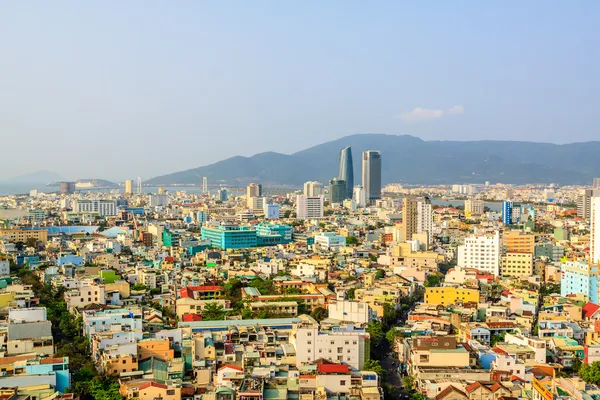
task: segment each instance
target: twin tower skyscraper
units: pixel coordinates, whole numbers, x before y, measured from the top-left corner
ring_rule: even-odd
[[[362,153],[362,187],[365,192],[365,198],[370,203],[377,199],[381,199],[381,189],[382,185],[381,174],[381,152],[370,150]],[[354,182],[354,176],[352,152],[351,147],[349,146],[340,150],[338,179],[344,181],[346,185],[346,194],[347,198],[353,198]]]

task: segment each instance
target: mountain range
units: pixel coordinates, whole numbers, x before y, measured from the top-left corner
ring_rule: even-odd
[[[250,157],[237,156],[205,166],[151,178],[146,184],[200,184],[205,175],[211,183],[221,183],[231,185],[244,185],[250,182],[258,182],[267,185],[300,185],[305,181],[316,180],[326,183],[338,174],[339,151],[346,146],[352,146],[355,184],[361,184],[361,152],[368,150],[380,150],[382,155],[382,183],[435,184],[500,182],[514,184],[535,183],[590,184],[593,178],[600,175],[600,141],[560,145],[548,143],[510,141],[426,141],[410,135],[356,134],[308,148],[290,155],[272,152],[260,153]]]
[[[5,181],[8,183],[24,183],[38,184],[54,182],[63,180],[63,178],[57,173],[50,171],[38,171],[34,172],[16,176]]]

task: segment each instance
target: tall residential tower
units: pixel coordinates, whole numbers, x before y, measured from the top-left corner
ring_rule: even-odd
[[[369,150],[362,153],[362,186],[366,193],[366,199],[369,204],[376,200],[381,199],[381,153],[378,151]]]
[[[352,154],[351,147],[348,146],[340,151],[339,164],[339,168],[338,179],[345,181],[346,187],[346,198],[352,198],[353,194],[354,181],[353,176],[353,167]]]

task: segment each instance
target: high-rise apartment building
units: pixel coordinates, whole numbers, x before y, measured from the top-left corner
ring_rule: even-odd
[[[337,178],[333,178],[329,183],[329,195],[330,203],[335,204],[341,204],[347,197],[347,191],[346,182],[342,180]]]
[[[492,235],[472,235],[466,238],[464,245],[458,246],[458,266],[465,268],[470,268],[489,273],[495,276],[499,276],[500,246],[500,237],[498,232]]]
[[[503,241],[504,251],[507,253],[520,253],[535,254],[535,235],[526,233],[518,230],[504,232],[503,237]]]
[[[599,301],[599,276],[598,265],[591,265],[586,260],[564,261],[561,266],[561,296],[565,296],[572,294],[583,294],[589,297],[589,301],[597,305]]]
[[[217,199],[220,201],[227,201],[229,196],[228,189],[226,188],[220,188],[217,193]]]
[[[362,153],[362,184],[363,188],[366,192],[366,198],[368,203],[372,203],[376,200],[381,199],[382,175],[381,153],[378,151],[369,150]]]
[[[126,180],[125,183],[125,194],[127,194],[131,195],[133,192],[133,180]]]
[[[417,202],[417,234],[427,234],[428,238],[428,246],[432,244],[433,238],[433,210],[431,202],[429,198],[425,198]]]
[[[351,147],[346,147],[340,151],[339,164],[339,168],[338,179],[344,181],[346,186],[346,193],[345,198],[352,198],[353,194],[354,183],[353,166],[352,154]]]
[[[484,203],[482,200],[468,199],[464,201],[465,214],[465,218],[469,218],[473,215],[479,215],[484,214]]]
[[[78,213],[83,212],[97,212],[101,216],[113,216],[117,214],[116,212],[117,204],[116,200],[97,200],[75,200],[73,204],[73,210]]]
[[[511,201],[502,201],[502,220],[503,224],[507,225],[516,224],[521,221],[521,208],[520,204],[514,203]]]
[[[402,240],[407,241],[413,240],[413,234],[427,234],[429,243],[431,243],[433,236],[433,212],[431,203],[428,198],[423,199],[405,198],[403,202],[402,217],[403,215],[402,230]]]
[[[367,202],[366,197],[366,191],[361,187],[363,186],[356,186],[354,189],[354,194],[353,198],[357,207],[362,208],[360,207],[365,207]]]
[[[137,177],[137,193],[140,194],[143,192],[143,188],[142,179],[141,177]]]
[[[262,197],[262,185],[260,184],[254,183],[250,183],[247,187],[246,191],[246,195],[247,207],[250,209],[255,209],[253,208],[259,204],[252,198],[254,198]]]
[[[404,198],[403,202],[402,215],[402,241],[408,241],[412,240],[412,235],[417,233],[418,213],[418,209],[417,200],[412,198]]]
[[[322,183],[315,181],[309,181],[304,183],[304,195],[306,196],[313,197],[320,196],[324,194],[324,187]]]
[[[600,178],[594,178],[592,186],[593,189],[600,189]]]
[[[310,219],[323,218],[324,212],[324,198],[321,194],[321,196],[312,197],[304,195],[297,195],[296,200],[296,214],[298,219]]]
[[[60,194],[73,194],[75,191],[76,187],[76,183],[74,182],[60,182]]]
[[[595,264],[600,263],[600,196],[595,196],[591,198],[591,205],[590,218],[591,222],[590,227],[590,258],[591,262]]]
[[[149,201],[150,207],[159,207],[168,206],[169,202],[169,200],[168,195],[163,193],[164,194],[151,194],[149,198]]]
[[[265,203],[265,198],[263,197],[249,197],[247,203],[247,208],[255,212],[258,212],[263,211]]]
[[[248,197],[262,197],[262,185],[260,184],[255,183],[251,183],[247,186],[246,195]]]
[[[577,217],[584,219],[589,219],[591,215],[591,199],[593,195],[594,191],[593,189],[585,189],[578,195],[577,200]]]

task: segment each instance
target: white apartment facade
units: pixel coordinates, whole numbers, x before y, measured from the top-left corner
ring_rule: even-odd
[[[499,231],[491,235],[472,235],[466,238],[464,245],[458,246],[458,266],[469,269],[476,269],[481,272],[489,273],[499,277],[500,251],[500,240]]]
[[[150,207],[165,207],[169,205],[169,199],[167,194],[161,193],[163,194],[151,194],[149,198],[149,201]]]
[[[357,329],[352,326],[344,328],[335,329],[325,332],[319,330],[317,325],[299,326],[291,339],[294,343],[296,350],[296,363],[297,367],[313,363],[319,359],[323,359],[346,364],[353,370],[362,370],[366,361],[365,357],[368,352],[366,349],[369,341],[369,335],[365,330]]]
[[[592,263],[596,264],[600,262],[600,196],[595,196],[591,198],[591,205],[590,216],[591,220],[590,231],[590,259]]]
[[[323,218],[324,214],[324,196],[320,196],[312,197],[304,195],[298,195],[296,198],[296,215],[297,219],[312,219]]]
[[[64,296],[68,309],[77,308],[81,308],[91,304],[106,304],[105,297],[105,286],[92,283],[80,286],[80,288],[67,291]]]
[[[89,212],[97,212],[101,216],[116,216],[117,205],[116,200],[96,199],[92,200],[75,200],[73,210],[78,213]]]
[[[304,184],[304,192],[303,192],[305,196],[314,197],[324,195],[324,186],[322,183],[315,181],[309,181]]]
[[[377,318],[376,314],[367,303],[355,301],[347,301],[337,301],[328,303],[329,318],[363,324],[367,324]]]
[[[428,234],[428,245],[432,243],[433,237],[433,211],[431,202],[421,201],[417,201],[417,233],[422,234]]]

